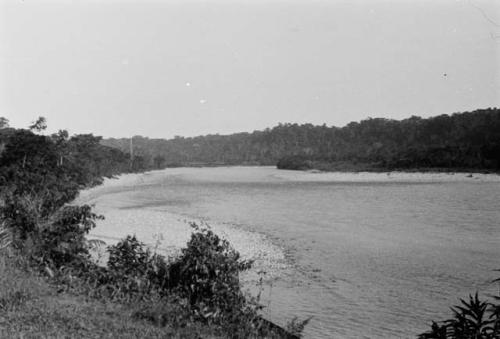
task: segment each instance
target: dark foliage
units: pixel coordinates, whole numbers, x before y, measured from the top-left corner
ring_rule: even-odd
[[[128,236],[116,244],[108,247],[109,258],[107,266],[110,273],[114,278],[119,277],[134,281],[144,290],[148,290],[153,289],[161,295],[165,295],[169,292],[171,283],[170,274],[170,266],[166,259],[161,255],[152,252],[147,248],[145,244],[137,240],[136,236]]]
[[[312,169],[313,168],[313,164],[311,160],[307,159],[307,157],[305,156],[297,155],[293,155],[291,156],[283,157],[278,161],[277,166],[278,169],[302,170]]]
[[[129,235],[123,240],[113,246],[109,246],[107,250],[109,252],[108,267],[113,271],[132,276],[141,276],[145,274],[150,261],[151,261],[151,256],[150,251],[146,249],[144,244],[138,241],[136,237]]]
[[[95,224],[95,220],[100,217],[91,212],[90,206],[65,206],[77,196],[79,189],[101,183],[103,178],[129,170],[130,160],[120,151],[100,144],[101,138],[90,135],[77,135],[70,137],[65,130],[49,136],[35,134],[33,131],[43,131],[46,127],[46,120],[41,116],[28,130],[7,128],[5,122],[0,130],[0,216],[3,222],[15,236],[17,245],[25,247],[32,257],[41,263],[56,268],[67,264],[87,255],[85,236]]]
[[[470,295],[468,300],[460,299],[461,304],[451,308],[453,312],[453,318],[444,321],[439,324],[435,322],[432,323],[431,330],[418,336],[421,339],[496,339],[500,338],[500,319],[498,311],[499,305],[488,301],[480,300],[477,293],[474,296]]]
[[[87,205],[81,206],[65,206],[58,211],[50,218],[46,224],[41,226],[37,231],[31,235],[33,243],[37,250],[36,254],[39,261],[56,268],[79,261],[88,259],[88,248],[85,237],[91,229],[95,227],[95,221],[104,217],[97,215],[91,211],[91,207]]]
[[[220,238],[210,230],[205,228],[200,229],[197,225],[192,225],[196,230],[178,260],[172,264],[170,276],[173,285],[180,293],[188,299],[191,306],[201,318],[210,320],[230,317],[245,309],[246,301],[240,288],[239,277],[240,271],[250,268],[251,263],[240,260],[239,253],[234,250],[226,240]]]
[[[332,168],[340,170],[352,168],[352,164],[364,164],[363,168],[375,170],[388,169],[442,168],[487,170],[496,171],[500,170],[500,109],[490,108],[469,112],[438,116],[426,119],[414,116],[400,121],[381,118],[369,119],[358,122],[352,122],[343,127],[316,126],[309,124],[280,124],[272,129],[228,135],[211,135],[188,138],[178,137],[169,140],[153,139],[137,136],[133,138],[134,153],[144,165],[150,168],[159,168],[173,166],[228,165],[244,164],[259,165],[274,165],[280,162],[280,168],[301,169],[318,164],[327,169],[325,164],[342,163],[341,167],[336,166]],[[126,152],[130,149],[130,139],[106,139],[101,142]]]
[[[21,239],[25,239],[28,233],[34,231],[37,224],[47,223],[49,217],[75,198],[81,188],[95,185],[101,183],[103,178],[128,171],[130,167],[130,158],[119,150],[100,145],[101,138],[90,135],[75,135],[70,138],[65,130],[50,136],[38,135],[31,131],[22,129],[2,128],[0,132],[0,197],[1,202],[0,212],[4,220],[14,228],[19,235]],[[41,128],[32,128],[40,131],[45,124],[45,120],[39,118],[36,125]]]

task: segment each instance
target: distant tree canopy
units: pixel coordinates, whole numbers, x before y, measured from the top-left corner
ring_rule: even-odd
[[[29,128],[31,131],[35,131],[40,132],[46,129],[47,127],[46,120],[45,118],[40,116],[40,117],[29,126]]]
[[[7,128],[9,125],[9,120],[4,117],[0,117],[0,129],[5,128]]]
[[[344,127],[317,126],[310,124],[281,124],[271,129],[249,133],[238,133],[230,135],[210,135],[187,138],[179,137],[170,140],[160,139],[151,139],[139,136],[133,137],[134,161],[144,167],[159,168],[171,166],[216,165],[274,165],[280,162],[299,168],[314,166],[314,162],[333,163],[338,162],[356,164],[368,164],[372,167],[384,169],[439,168],[483,169],[500,170],[500,109],[490,108],[469,112],[438,116],[426,119],[415,116],[400,121],[382,118],[371,118],[358,122],[352,122]],[[130,147],[130,139],[104,139],[102,144],[120,149],[126,153]]]

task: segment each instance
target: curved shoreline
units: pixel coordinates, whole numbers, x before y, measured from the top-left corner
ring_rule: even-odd
[[[116,196],[126,196],[127,193],[143,186],[147,186],[167,175],[162,171],[154,171],[140,174],[126,174],[114,179],[106,179],[102,185],[82,191],[74,203],[95,205],[94,211],[105,216],[104,220],[98,221],[95,229],[91,230],[87,238],[104,241],[107,245],[116,243],[127,235],[134,234],[143,242],[153,250],[161,252],[165,256],[172,258],[179,255],[181,250],[189,240],[193,231],[190,224],[194,223],[200,226],[209,228],[222,238],[227,240],[235,250],[239,252],[243,260],[253,261],[252,269],[242,274],[242,281],[246,284],[258,282],[260,278],[260,272],[266,272],[266,280],[274,279],[290,266],[284,250],[263,234],[229,223],[212,221],[205,218],[173,213],[166,210],[158,210],[147,204],[142,205],[126,199],[117,201]],[[102,250],[92,254],[103,265],[107,259],[107,254]]]

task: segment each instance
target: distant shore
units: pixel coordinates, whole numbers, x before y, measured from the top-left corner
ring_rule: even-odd
[[[386,166],[378,163],[355,162],[349,161],[332,161],[310,160],[306,158],[298,156],[294,156],[281,159],[277,164],[277,169],[292,170],[332,172],[373,172],[377,173],[396,172],[405,172],[412,173],[416,172],[421,173],[471,173],[494,174],[500,174],[500,172],[491,168],[473,167],[443,167],[431,166],[427,167],[423,166],[405,167]]]
[[[399,172],[410,173],[456,173],[479,174],[491,174],[500,175],[500,171],[491,168],[469,167],[391,167],[378,164],[366,163],[358,163],[347,161],[337,161],[333,162],[309,160],[302,160],[298,162],[271,164],[266,163],[262,164],[257,162],[239,163],[224,163],[220,162],[214,163],[203,163],[199,162],[176,164],[171,164],[162,169],[149,171],[152,172],[161,171],[166,169],[185,168],[212,168],[235,167],[273,167],[282,170],[313,171],[322,172],[336,172],[355,173],[362,172],[385,173]]]
[[[388,168],[365,165],[348,165],[328,164],[324,164],[326,165],[309,168],[297,169],[289,169],[292,170],[299,170],[323,172],[355,172],[391,173],[395,172],[402,173],[448,173],[453,174],[457,173],[476,174],[489,174],[500,175],[500,172],[494,171],[489,169],[469,168],[426,167],[406,168]],[[279,168],[283,170],[288,168]]]
[[[121,174],[113,178],[105,178],[103,184],[92,188],[81,191],[76,201],[78,203],[94,201],[102,194],[115,193],[127,190],[136,189],[141,186],[159,184],[165,174],[179,175],[187,168],[192,172],[209,168],[215,176],[222,176],[226,181],[240,180],[230,175],[228,169],[235,168],[249,169],[257,167],[266,169],[273,172],[271,175],[287,181],[340,181],[344,182],[371,181],[465,181],[500,181],[500,173],[492,172],[470,171],[446,169],[430,169],[396,170],[358,170],[354,171],[344,170],[333,170],[329,171],[317,169],[310,169],[294,170],[284,169],[277,171],[275,166],[250,166],[227,165],[223,166],[194,167],[189,166],[183,167],[175,167],[138,173]]]

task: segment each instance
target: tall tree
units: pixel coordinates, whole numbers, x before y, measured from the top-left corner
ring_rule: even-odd
[[[4,117],[0,117],[0,130],[1,128],[5,128],[9,127],[9,121],[8,119]]]
[[[33,131],[40,132],[44,131],[47,127],[46,119],[44,117],[40,116],[36,121],[32,122],[32,123],[29,127],[30,130]]]

